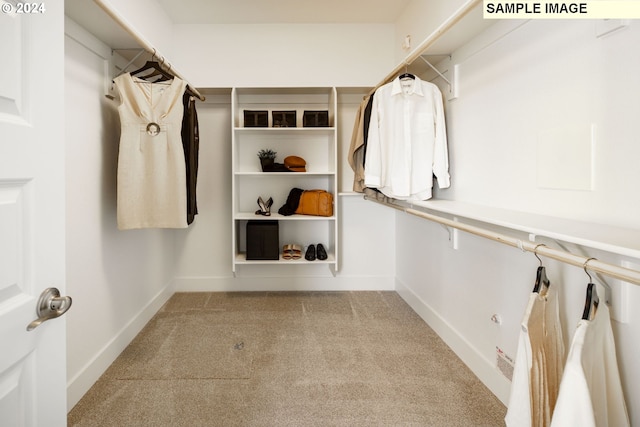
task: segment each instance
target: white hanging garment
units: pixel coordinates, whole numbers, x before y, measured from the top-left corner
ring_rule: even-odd
[[[421,80],[414,75],[414,79],[402,80],[398,77],[393,81],[379,88],[374,95],[365,158],[364,183],[366,187],[379,189],[382,193],[389,197],[402,200],[425,200],[432,197],[433,178],[435,174],[440,188],[448,188],[450,184],[446,131],[442,94],[436,85]]]
[[[530,294],[526,310],[522,321],[519,335],[518,346],[516,355],[507,412],[505,419],[507,427],[531,427],[531,422],[530,381],[530,372],[532,360],[531,351],[531,347],[528,332],[528,321],[532,308],[538,296],[534,293]]]
[[[551,418],[557,398],[564,362],[564,348],[562,332],[559,316],[559,304],[555,286],[540,288],[540,293],[532,292],[522,323],[507,414],[505,420],[508,427],[548,427],[551,422]]]
[[[181,135],[182,122],[184,111],[182,99],[187,83],[177,77],[166,83],[150,83],[126,73],[117,77],[114,81],[120,93],[121,103],[118,108],[121,122],[121,135],[118,160],[117,185],[117,220],[119,229],[154,228],[187,228],[186,166]]]
[[[601,301],[592,320],[580,320],[573,338],[562,380],[559,394],[552,420],[552,427],[580,426],[585,427],[625,427],[630,425],[621,384],[617,362],[615,344],[610,319],[609,310],[605,302]]]

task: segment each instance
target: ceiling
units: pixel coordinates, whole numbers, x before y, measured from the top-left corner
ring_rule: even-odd
[[[322,24],[339,23],[394,23],[411,0],[179,0],[155,0],[174,24],[263,24],[296,23]],[[65,0],[65,14],[111,47],[125,48],[139,46],[136,42],[102,11],[93,0]]]
[[[412,0],[179,0],[153,0],[163,9],[174,24],[287,24],[291,23],[324,24],[370,23],[381,24],[395,24]],[[120,50],[120,54],[129,60],[136,52],[125,52],[124,48],[140,48],[139,44],[98,6],[93,0],[65,0],[65,14],[109,46]],[[466,16],[456,25],[465,31],[450,32],[431,46],[430,51],[435,54],[442,53],[448,54],[465,41],[470,39],[469,34],[476,34],[495,21],[482,19],[482,9],[478,6],[475,11]],[[414,64],[423,65],[421,61],[415,61]]]
[[[283,23],[394,23],[411,0],[179,0],[156,0],[165,10],[168,15],[175,24],[228,24]]]

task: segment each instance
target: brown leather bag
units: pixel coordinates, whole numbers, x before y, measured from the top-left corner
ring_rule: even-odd
[[[305,190],[302,194],[297,208],[295,212],[297,214],[321,216],[333,216],[333,198],[332,194],[324,190],[314,189],[316,190]]]

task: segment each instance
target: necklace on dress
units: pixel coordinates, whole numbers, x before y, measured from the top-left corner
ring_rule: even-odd
[[[161,128],[159,124],[151,120],[146,126],[146,130],[147,134],[153,137],[157,136],[161,132]],[[154,91],[153,87],[154,83],[145,81],[141,79],[137,79],[136,83],[145,83],[149,84],[149,93],[150,93],[148,102],[150,107],[150,111],[153,113],[154,109],[153,102],[153,91]]]
[[[155,122],[152,121],[147,124],[146,128],[147,134],[153,137],[154,137],[160,133],[160,125]],[[153,83],[150,83],[150,101],[149,101],[151,113],[152,112],[154,111],[153,100]]]

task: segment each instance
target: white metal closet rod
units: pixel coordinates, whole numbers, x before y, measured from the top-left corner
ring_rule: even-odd
[[[483,0],[469,0],[463,5],[438,27],[407,56],[402,63],[397,66],[369,93],[372,94],[381,86],[393,80],[397,75],[403,71],[405,67],[411,64],[417,59],[432,45],[444,34],[448,31],[478,5]]]
[[[478,227],[445,218],[412,208],[393,204],[365,197],[365,199],[435,222],[446,226],[454,228],[526,251],[531,252],[575,266],[583,268],[628,282],[633,284],[640,285],[640,271],[626,268],[587,257],[576,255],[570,252],[547,247],[538,243],[525,241]]]
[[[133,29],[126,20],[107,3],[103,0],[94,0],[95,3],[131,36],[139,45],[141,47],[149,53],[162,58],[162,65],[167,65],[170,73],[182,80],[186,80],[178,71],[171,67],[169,63],[164,61],[164,59],[155,48]],[[195,88],[187,82],[188,85],[192,93],[202,101],[206,98]]]

